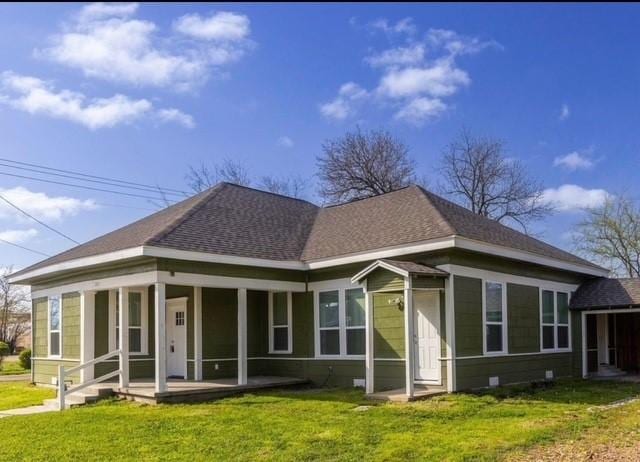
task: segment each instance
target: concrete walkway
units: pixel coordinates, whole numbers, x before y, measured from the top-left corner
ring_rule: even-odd
[[[38,414],[48,412],[53,412],[57,410],[51,406],[41,405],[36,406],[32,406],[14,409],[0,411],[0,419],[3,418],[13,416],[27,415]]]
[[[0,382],[4,382],[23,381],[31,381],[31,376],[29,372],[28,374],[6,375],[0,375]]]

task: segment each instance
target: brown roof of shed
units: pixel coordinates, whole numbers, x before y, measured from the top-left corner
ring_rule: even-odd
[[[479,241],[525,251],[563,261],[595,268],[599,267],[576,256],[474,213],[417,186],[411,186],[385,194],[344,204],[322,208],[306,201],[227,183],[221,183],[212,188],[131,224],[31,266],[15,274],[19,275],[57,263],[144,245],[199,252],[282,261],[310,261],[399,246],[455,235]]]
[[[627,307],[633,305],[640,305],[640,278],[623,278],[619,279],[597,278],[582,283],[571,299],[570,305],[572,309],[602,308],[609,307]]]

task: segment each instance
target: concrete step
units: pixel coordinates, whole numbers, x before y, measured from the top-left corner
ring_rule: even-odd
[[[612,377],[621,376],[626,374],[626,372],[612,365],[604,364],[600,364],[598,368],[598,376],[603,377]]]
[[[94,385],[87,388],[70,394],[65,397],[65,408],[67,409],[78,406],[94,403],[102,399],[113,396],[114,392],[112,387],[108,385]],[[59,409],[57,397],[53,399],[48,399],[43,401],[43,405],[52,408]]]

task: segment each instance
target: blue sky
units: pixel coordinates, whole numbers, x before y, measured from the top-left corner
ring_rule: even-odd
[[[533,175],[541,179],[558,211],[535,229],[545,240],[569,249],[571,225],[581,219],[580,207],[596,206],[609,194],[637,195],[638,125],[640,62],[638,54],[640,7],[633,5],[496,5],[331,4],[325,5],[165,4],[0,4],[0,130],[3,158],[184,190],[187,166],[229,158],[243,162],[254,176],[312,176],[322,141],[356,127],[388,129],[408,144],[420,170],[435,188],[438,184],[437,166],[444,147],[464,126],[474,133],[504,139],[510,156],[520,159]],[[0,193],[42,220],[81,242],[137,219],[156,208],[149,201],[0,175]],[[67,249],[72,243],[0,205],[0,238],[49,254]],[[0,243],[0,264],[22,267],[41,259],[38,255]],[[0,172],[27,174],[11,168],[0,166]],[[306,195],[315,200],[313,185]]]

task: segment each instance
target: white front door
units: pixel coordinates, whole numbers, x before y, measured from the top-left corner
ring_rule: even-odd
[[[413,292],[414,314],[415,366],[415,380],[419,381],[440,383],[441,379],[440,358],[441,347],[440,342],[440,307],[439,299],[440,295],[438,291],[425,291],[417,290]]]
[[[186,340],[187,306],[186,299],[166,300],[166,325],[167,367],[167,377],[186,378],[187,373]]]

